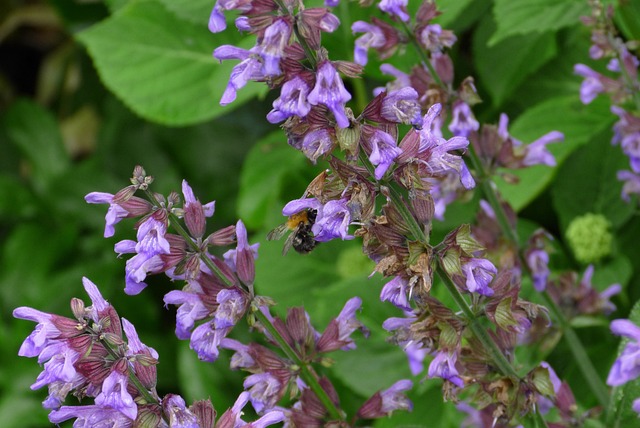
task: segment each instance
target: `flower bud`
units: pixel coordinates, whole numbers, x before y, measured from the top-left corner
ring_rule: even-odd
[[[567,228],[566,237],[577,261],[586,264],[596,262],[610,254],[612,249],[612,242],[613,238],[609,229],[611,226],[609,222],[603,215],[588,213],[586,215],[574,218]]]

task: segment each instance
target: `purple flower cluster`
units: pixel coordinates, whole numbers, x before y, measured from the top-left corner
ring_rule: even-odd
[[[311,72],[300,63],[304,58],[304,47],[297,41],[292,39],[293,30],[306,34],[305,45],[318,50],[321,32],[333,32],[339,24],[339,20],[326,9],[317,8],[301,9],[294,15],[277,16],[273,12],[279,9],[277,3],[273,1],[246,0],[239,2],[219,0],[213,9],[210,20],[210,31],[217,32],[224,30],[226,26],[222,11],[235,9],[241,12],[241,16],[236,20],[236,26],[241,30],[257,35],[257,44],[248,50],[229,45],[217,47],[213,54],[216,59],[223,60],[235,59],[241,62],[233,68],[229,82],[220,102],[222,106],[235,101],[237,91],[243,87],[250,81],[263,81],[269,83],[271,87],[281,86],[280,97],[273,102],[273,109],[266,117],[271,123],[278,123],[290,117],[304,118],[314,109],[324,105],[333,115],[338,128],[347,128],[350,124],[344,105],[352,98],[343,83],[338,71],[346,71],[351,66],[334,63],[325,58],[314,64],[315,71]]]
[[[637,114],[638,98],[640,91],[640,82],[638,78],[638,69],[640,62],[637,57],[630,52],[623,40],[613,34],[608,33],[612,17],[609,12],[601,12],[594,18],[586,20],[588,24],[593,26],[592,45],[589,51],[590,57],[595,60],[610,58],[606,69],[615,76],[608,77],[583,64],[575,64],[574,73],[584,78],[580,88],[580,100],[585,104],[590,104],[599,94],[607,94],[611,99],[613,103],[610,110],[619,118],[613,128],[614,133],[612,144],[621,146],[623,153],[629,158],[630,170],[622,170],[618,172],[617,177],[623,184],[621,198],[629,203],[632,195],[640,195],[640,118]],[[631,108],[631,101],[635,101],[635,105]]]
[[[607,384],[611,386],[619,386],[637,378],[640,376],[640,327],[629,320],[625,319],[618,319],[611,322],[610,328],[613,334],[627,338],[628,340],[624,348],[614,363],[607,378]],[[633,402],[632,406],[633,410],[640,414],[640,397]]]
[[[133,325],[125,319],[120,320],[114,308],[104,299],[96,286],[88,278],[83,278],[83,285],[92,302],[91,306],[85,307],[81,300],[73,299],[71,304],[76,320],[26,307],[16,308],[13,313],[14,317],[37,322],[36,328],[23,343],[19,351],[19,356],[38,357],[39,364],[44,364],[44,369],[31,389],[48,386],[49,394],[43,403],[44,408],[51,410],[49,418],[52,423],[59,423],[71,418],[77,418],[76,424],[84,423],[91,427],[98,420],[111,422],[116,426],[130,427],[142,411],[133,399],[143,391],[130,392],[129,374],[136,376],[149,395],[156,385],[157,352],[141,342]],[[78,397],[88,396],[95,400],[95,404],[83,406],[61,406],[69,392]],[[124,332],[127,342],[121,337]]]

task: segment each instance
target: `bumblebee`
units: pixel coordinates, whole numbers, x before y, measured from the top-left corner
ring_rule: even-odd
[[[278,226],[268,233],[267,240],[277,240],[281,238],[289,231],[291,232],[285,241],[282,253],[285,256],[291,247],[300,254],[306,254],[312,251],[318,243],[315,241],[313,233],[311,230],[316,220],[317,211],[313,209],[305,209],[289,217],[285,223]]]

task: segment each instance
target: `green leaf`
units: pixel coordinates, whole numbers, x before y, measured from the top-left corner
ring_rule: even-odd
[[[553,203],[560,221],[561,229],[565,230],[573,218],[587,213],[602,214],[608,219],[614,229],[622,225],[633,213],[633,206],[624,202],[620,197],[622,184],[616,177],[617,170],[628,168],[628,160],[621,151],[619,147],[612,146],[609,142],[611,135],[611,131],[605,130],[595,135],[590,142],[573,153],[559,169],[557,177],[552,190]]]
[[[280,212],[282,206],[278,207],[276,202],[278,201],[287,177],[294,173],[303,169],[308,164],[304,155],[290,147],[286,142],[286,137],[280,130],[270,134],[253,147],[247,156],[242,169],[240,183],[240,190],[238,200],[238,212],[249,229],[262,227],[266,215],[271,211]],[[282,221],[286,220],[282,216]]]
[[[495,30],[495,24],[490,20],[482,20],[476,32],[474,39],[474,54],[480,80],[486,90],[490,92],[493,106],[499,106],[510,97],[511,93],[533,73],[557,55],[557,46],[554,34],[550,32],[521,36],[514,36],[503,39],[498,43],[488,45],[487,41]]]
[[[626,0],[624,1],[618,1],[615,11],[615,21],[618,27],[628,40],[640,40],[640,21],[638,18],[640,15],[640,0]]]
[[[31,101],[22,99],[13,104],[1,122],[2,127],[4,127],[9,139],[22,153],[27,159],[31,166],[34,183],[39,191],[46,191],[52,179],[64,172],[70,165],[69,157],[65,149],[59,129],[55,119],[50,113]]]
[[[557,130],[563,133],[566,139],[562,142],[548,145],[548,149],[555,157],[559,165],[566,159],[571,152],[589,141],[593,135],[611,127],[613,119],[609,111],[609,102],[601,97],[588,106],[584,106],[579,100],[577,94],[573,96],[553,98],[539,104],[529,109],[514,121],[509,130],[510,134],[521,141],[530,142],[553,130]],[[502,195],[511,205],[517,211],[523,208],[545,189],[554,176],[555,168],[539,165],[523,169],[509,172],[519,178],[518,184],[511,184],[496,176],[495,180]]]
[[[561,28],[578,24],[580,16],[589,14],[589,8],[586,2],[579,0],[496,0],[493,11],[495,20],[498,24],[498,29],[489,42],[490,46],[513,35],[536,33],[542,33],[550,31],[555,31]]]
[[[636,426],[638,422],[638,415],[631,407],[634,400],[640,397],[640,377],[618,387],[615,387],[612,393],[610,403],[607,412],[607,426],[613,428],[619,428]],[[640,325],[640,300],[634,306],[628,318],[632,322],[637,325]],[[629,338],[623,338],[618,349],[617,359],[619,358],[629,341]]]
[[[166,8],[180,18],[201,26],[206,26],[215,1],[207,0],[159,0]]]
[[[219,66],[211,55],[215,47],[224,44],[238,44],[239,38],[233,31],[213,35],[208,32],[205,24],[197,25],[181,20],[158,3],[151,1],[133,1],[106,20],[78,34],[78,39],[87,47],[102,80],[127,106],[146,119],[174,126],[198,123],[224,114],[266,90],[262,84],[250,83],[238,92],[238,99],[225,108],[218,104],[235,63],[227,60]],[[239,47],[248,48],[254,44],[249,38],[239,43]]]

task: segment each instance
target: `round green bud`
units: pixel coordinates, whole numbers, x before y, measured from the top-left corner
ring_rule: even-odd
[[[574,218],[567,229],[566,236],[568,243],[577,261],[584,264],[596,262],[605,257],[611,253],[613,236],[609,230],[611,226],[609,222],[603,215],[590,213],[579,217]]]

